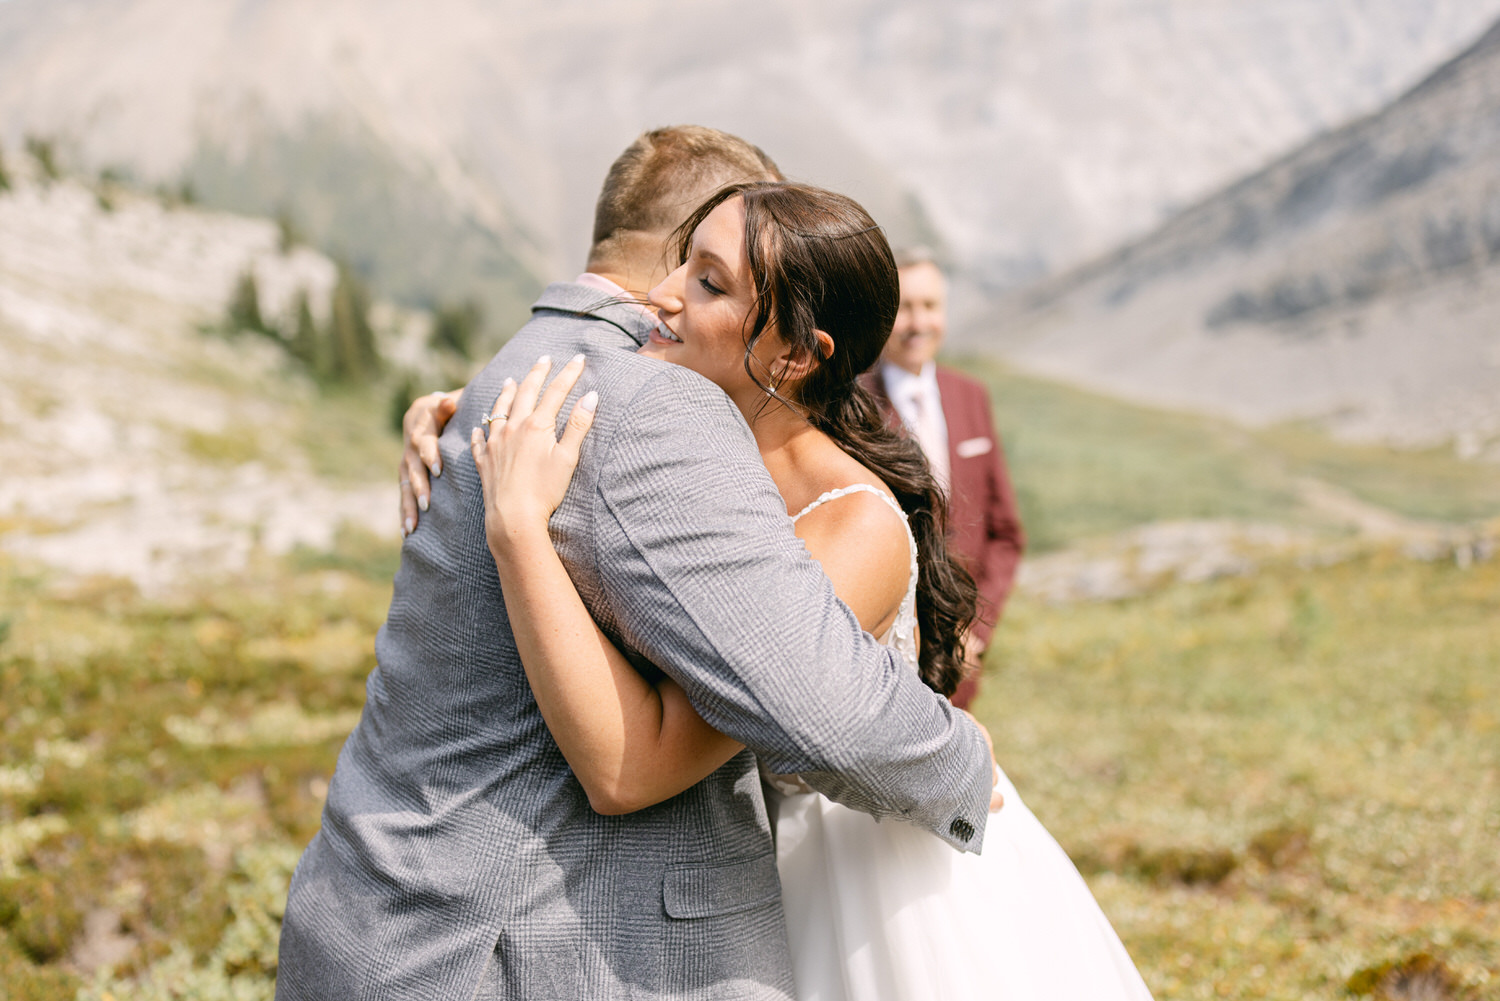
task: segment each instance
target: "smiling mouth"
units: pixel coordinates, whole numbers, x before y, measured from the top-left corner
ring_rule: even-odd
[[[673,333],[664,321],[659,320],[655,328],[653,328],[652,333],[655,337],[670,343],[681,344],[682,340]]]

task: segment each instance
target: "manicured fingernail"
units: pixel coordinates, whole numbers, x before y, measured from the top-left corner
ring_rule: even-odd
[[[581,409],[587,412],[594,412],[598,404],[598,393],[595,391],[590,391],[583,396],[580,400],[579,405]]]
[[[581,364],[585,361],[585,355],[582,353],[578,353],[569,361],[568,365]]]
[[[539,367],[542,366],[550,366],[551,362],[550,356],[544,355],[538,358],[535,364]]]
[[[429,497],[426,495],[422,495],[417,498],[418,507],[421,512],[426,513],[429,509]]]
[[[515,380],[511,377],[507,377],[502,384],[502,390],[510,387],[515,384]]]
[[[404,534],[408,536],[414,531],[415,519],[408,517],[405,521],[404,526],[405,530]]]
[[[434,460],[429,467],[431,474],[435,477],[441,476],[442,472],[441,460]]]

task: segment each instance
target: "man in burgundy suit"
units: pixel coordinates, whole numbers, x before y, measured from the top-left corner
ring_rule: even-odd
[[[946,333],[946,281],[928,251],[907,251],[897,255],[900,283],[900,305],[894,328],[878,367],[863,378],[893,425],[903,427],[920,442],[937,479],[950,490],[949,531],[951,549],[965,561],[979,588],[980,612],[966,643],[967,676],[952,699],[955,705],[965,708],[976,694],[982,656],[1013,584],[1025,542],[1014,494],[992,418],[989,396],[980,382],[934,363]]]

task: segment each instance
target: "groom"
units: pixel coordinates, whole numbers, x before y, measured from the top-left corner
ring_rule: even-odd
[[[880,817],[900,817],[970,851],[979,849],[990,797],[991,761],[981,732],[861,630],[796,537],[746,426],[722,391],[693,372],[635,355],[654,319],[611,293],[646,290],[667,272],[671,231],[710,193],[726,183],[780,176],[758,148],[714,130],[683,126],[644,134],[612,166],[599,200],[588,275],[547,288],[528,323],[466,389],[440,443],[445,474],[433,483],[431,508],[406,542],[362,717],[340,755],[319,831],[294,875],[283,926],[277,996],[284,999],[423,998],[588,999],[637,998],[791,998],[791,979],[774,854],[754,754],[777,773],[797,773],[840,802]],[[595,621],[647,672],[665,671],[682,685],[705,720],[750,748],[677,798],[617,818],[594,813],[544,725],[520,665],[485,536],[481,489],[466,443],[507,376],[519,379],[542,353],[562,361],[581,351],[589,362],[576,393],[597,389],[601,402],[573,484],[551,523],[558,550]]]

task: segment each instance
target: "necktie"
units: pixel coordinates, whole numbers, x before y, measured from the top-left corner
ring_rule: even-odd
[[[918,384],[912,396],[912,407],[915,417],[913,430],[926,456],[931,470],[941,489],[948,490],[949,464],[941,411],[925,385]]]

